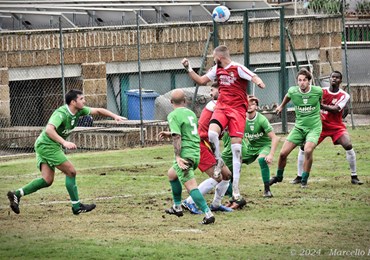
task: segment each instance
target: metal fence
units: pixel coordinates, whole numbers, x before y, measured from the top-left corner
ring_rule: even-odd
[[[190,106],[198,116],[209,99],[209,87],[197,87],[180,64],[181,60],[140,60],[140,41],[131,55],[138,57],[123,68],[116,64],[107,64],[105,77],[100,83],[92,82],[90,86],[84,86],[80,65],[65,65],[62,58],[69,54],[62,47],[67,43],[57,42],[61,47],[61,63],[44,70],[33,68],[20,68],[11,70],[9,86],[11,122],[11,127],[2,130],[0,138],[0,155],[33,151],[33,143],[48,120],[53,111],[64,103],[64,94],[70,89],[95,88],[95,93],[100,93],[101,84],[106,87],[106,92],[100,97],[107,105],[108,109],[129,119],[127,123],[118,126],[103,118],[82,118],[77,129],[71,138],[83,150],[99,150],[158,144],[157,133],[167,128],[166,117],[172,109],[169,99],[170,91],[177,88],[185,88]],[[314,68],[309,59],[296,60],[294,56],[294,44],[280,46],[280,53],[272,59],[261,59],[261,55],[250,53],[246,45],[240,55],[233,55],[232,59],[247,66],[258,74],[266,84],[267,88],[263,90],[251,85],[248,92],[260,98],[260,109],[274,125],[277,132],[286,132],[294,120],[294,114],[289,105],[282,118],[275,116],[274,109],[284,96],[288,87],[295,84],[295,76],[298,68],[307,66],[312,72]],[[363,95],[364,91],[370,92],[368,78],[355,77],[358,70],[366,69],[369,58],[356,52],[357,48],[347,47],[347,53],[343,56],[344,64],[349,67],[349,80],[354,107],[360,112],[369,112],[369,93]],[[244,19],[244,39],[247,45],[249,38],[248,27],[251,21],[273,16],[282,18],[280,30],[281,43],[289,42],[289,23],[284,18],[284,13],[281,8],[232,11],[232,19]],[[223,43],[218,34],[228,24],[217,24],[214,28],[214,33],[209,35],[209,39],[203,47],[202,56],[190,58],[194,69],[200,73],[204,73],[205,61],[215,46]],[[94,95],[87,95],[85,100],[99,104],[99,98]],[[140,36],[140,25],[138,21],[135,34]],[[63,21],[61,21],[59,34],[63,34]],[[363,44],[362,47],[368,49],[370,44]],[[349,26],[347,30],[356,30]],[[361,30],[366,27],[355,27]],[[367,31],[361,34],[367,35]]]

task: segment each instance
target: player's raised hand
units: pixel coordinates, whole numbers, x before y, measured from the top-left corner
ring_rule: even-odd
[[[191,68],[189,60],[186,58],[184,58],[181,63],[182,63],[182,64],[184,67],[186,71],[191,72],[192,70],[192,68]]]

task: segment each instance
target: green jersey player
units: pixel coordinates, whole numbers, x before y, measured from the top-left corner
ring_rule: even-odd
[[[284,98],[282,104],[275,109],[279,115],[283,108],[290,100],[293,102],[295,108],[296,122],[292,130],[284,143],[279,156],[277,175],[270,179],[270,185],[272,185],[283,180],[283,174],[287,161],[287,157],[295,147],[304,144],[305,159],[303,169],[301,184],[302,188],[306,187],[313,160],[313,152],[318,142],[322,129],[322,125],[320,117],[320,105],[323,92],[321,87],[309,85],[312,78],[311,73],[305,69],[301,69],[298,73],[297,77],[298,85],[289,88],[288,92]]]
[[[168,176],[172,190],[174,205],[165,211],[168,214],[172,214],[179,217],[183,216],[181,204],[182,185],[184,185],[195,203],[205,214],[205,216],[201,224],[211,224],[215,222],[215,219],[204,198],[197,187],[197,183],[194,177],[194,170],[198,167],[200,156],[200,138],[198,134],[198,124],[196,114],[186,107],[186,96],[184,91],[180,89],[176,89],[171,94],[171,102],[174,109],[167,117],[169,125],[170,131],[163,131],[158,134],[159,139],[172,137],[175,156],[175,160],[172,167],[168,170]]]
[[[257,109],[259,100],[254,96],[249,97],[249,102],[244,137],[242,144],[242,163],[250,164],[257,159],[260,166],[262,178],[264,185],[264,197],[272,197],[269,184],[270,172],[268,164],[271,164],[280,138],[276,136],[271,125],[265,116],[258,112]],[[232,168],[232,155],[230,138],[227,133],[223,136],[224,150],[222,154],[222,158],[227,166]],[[233,208],[240,207],[236,202],[230,201],[229,206]],[[232,194],[229,189],[228,194]],[[228,188],[231,189],[231,184]],[[248,143],[245,141],[248,140]]]
[[[75,178],[76,176],[76,171],[73,165],[67,158],[62,149],[63,146],[67,149],[76,149],[77,145],[66,140],[77,124],[79,117],[86,115],[99,115],[111,117],[118,122],[125,120],[126,118],[117,115],[103,108],[92,108],[84,106],[85,100],[83,93],[78,90],[70,90],[65,97],[66,105],[60,107],[54,111],[45,128],[35,142],[35,146],[37,165],[41,172],[41,178],[35,179],[23,187],[14,192],[9,191],[7,195],[10,202],[10,207],[16,214],[20,214],[19,203],[21,197],[28,195],[38,190],[52,185],[54,178],[56,168],[63,172],[66,176],[65,184],[71,200],[72,206],[72,212],[76,215],[93,210],[96,204],[82,204],[79,200],[78,192]]]

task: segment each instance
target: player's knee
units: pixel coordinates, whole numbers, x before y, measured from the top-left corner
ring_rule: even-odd
[[[351,143],[347,143],[342,145],[343,147],[346,151],[354,149],[353,148],[353,147]]]

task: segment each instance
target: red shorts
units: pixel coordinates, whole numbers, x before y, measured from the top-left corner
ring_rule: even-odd
[[[333,144],[343,135],[347,133],[348,133],[346,128],[340,128],[342,129],[325,130],[323,129],[321,133],[319,138],[318,143],[319,144],[327,137],[331,137]]]
[[[200,163],[199,161],[198,167],[200,171],[204,172],[215,165],[216,165],[216,160],[214,155],[212,151],[208,142],[204,140],[201,140],[200,145]]]
[[[244,133],[246,121],[246,111],[243,112],[235,109],[230,108],[226,109],[219,109],[216,107],[215,111],[213,112],[212,119],[210,120],[214,119],[218,121],[222,126],[223,130],[228,126],[228,130],[230,138],[231,137],[238,137],[242,138],[244,137]]]

